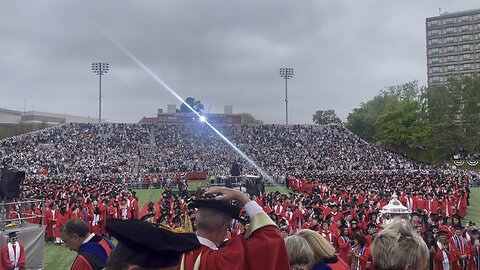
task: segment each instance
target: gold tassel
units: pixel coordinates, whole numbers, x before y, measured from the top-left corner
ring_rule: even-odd
[[[189,233],[193,233],[193,226],[190,217],[188,209],[188,204],[185,208],[184,219],[184,232]]]

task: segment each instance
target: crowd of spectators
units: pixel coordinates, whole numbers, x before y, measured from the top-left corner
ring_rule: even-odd
[[[222,139],[204,124],[180,125],[164,125],[158,126],[134,124],[78,124],[70,123],[43,130],[10,138],[0,141],[0,159],[26,171],[30,175],[34,177],[39,174],[64,175],[70,178],[76,174],[87,174],[106,175],[118,173],[125,179],[142,179],[163,177],[172,178],[179,173],[198,171],[206,172],[211,176],[228,176],[232,162],[239,162],[243,174],[258,174],[258,171],[249,164]],[[340,170],[366,170],[419,169],[419,165],[404,156],[375,148],[341,126],[333,125],[322,126],[312,125],[298,125],[288,126],[276,125],[244,126],[232,125],[219,127],[220,131],[270,176],[283,176],[307,172],[315,174],[325,171]]]
[[[99,234],[106,234],[104,222],[108,217],[125,219],[142,216],[150,221],[181,229],[188,217],[195,218],[195,212],[187,210],[186,205],[190,199],[203,198],[201,189],[191,196],[185,190],[186,183],[182,177],[182,173],[199,171],[206,172],[208,176],[228,176],[233,162],[239,162],[243,174],[260,174],[253,167],[242,159],[227,143],[203,123],[192,125],[89,124],[66,124],[0,141],[0,159],[2,163],[12,165],[26,172],[27,176],[21,187],[23,198],[45,198],[47,237],[58,242],[58,230],[67,219],[80,218],[90,224],[91,230]],[[377,231],[381,229],[378,212],[396,194],[404,205],[414,213],[413,223],[420,233],[444,231],[448,238],[454,237],[461,218],[466,216],[469,193],[468,184],[473,176],[467,172],[425,166],[398,154],[375,148],[339,125],[296,125],[288,126],[276,125],[242,126],[219,126],[220,131],[270,176],[283,177],[292,193],[264,193],[254,199],[275,222],[286,236],[306,228],[320,233],[336,248],[336,252],[347,262],[351,262],[351,256],[359,242],[357,234],[365,238],[364,245],[368,247]],[[171,179],[177,180],[183,192],[176,194],[169,187],[162,197],[141,208],[134,193],[126,189],[126,185],[134,181],[165,183]],[[231,225],[231,235],[240,234],[248,225],[248,217]],[[469,242],[475,227],[472,222],[467,230],[460,230]],[[25,211],[37,212],[40,205],[33,205]]]

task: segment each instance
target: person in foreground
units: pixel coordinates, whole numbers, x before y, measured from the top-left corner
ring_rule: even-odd
[[[235,236],[229,239],[224,246],[220,244],[227,238],[227,229],[230,223],[232,217],[239,215],[234,211],[224,211],[225,207],[220,207],[214,202],[197,201],[193,204],[198,210],[196,222],[197,226],[197,235],[201,240],[202,246],[190,253],[183,255],[179,270],[206,269],[210,270],[219,269],[259,269],[266,270],[270,269],[283,270],[289,270],[289,265],[288,258],[284,240],[280,231],[276,225],[255,201],[251,201],[247,194],[237,190],[226,188],[214,188],[207,191],[206,194],[218,194],[216,199],[228,202],[233,200],[238,202],[245,210],[250,219],[250,225],[244,235]],[[226,208],[231,210],[235,208],[228,207]]]
[[[311,263],[312,267],[311,269],[314,270],[332,269],[335,270],[345,270],[350,269],[348,265],[340,258],[335,255],[335,247],[330,244],[324,237],[317,232],[309,229],[303,229],[298,232],[297,235],[305,239],[308,244],[312,250],[314,255],[313,260]]]
[[[374,270],[390,270],[394,269],[403,270],[426,270],[428,266],[429,250],[426,244],[423,240],[413,229],[410,223],[399,219],[395,219],[380,232],[374,240],[371,248],[373,257]]]
[[[106,225],[106,230],[114,237],[118,240],[118,245],[111,253],[106,266],[106,270],[140,270],[144,269],[153,270],[176,270],[182,253],[190,251],[201,246],[194,233],[177,233],[160,227],[146,221],[135,219],[128,220],[108,219]]]
[[[64,243],[69,249],[77,252],[78,253],[71,267],[71,270],[100,270],[104,268],[108,257],[115,246],[107,239],[90,232],[88,224],[79,219],[73,219],[63,224],[63,225],[60,229],[60,237]]]
[[[310,265],[312,262],[314,257],[313,252],[308,243],[305,239],[296,235],[292,235],[285,238],[285,242],[289,259],[290,266],[291,266],[290,270],[306,270],[310,269]]]
[[[3,269],[0,265],[0,269],[11,270],[25,270],[26,266],[25,251],[24,246],[17,241],[17,236],[16,232],[12,232],[8,234],[9,243],[2,248],[1,260],[3,264]]]

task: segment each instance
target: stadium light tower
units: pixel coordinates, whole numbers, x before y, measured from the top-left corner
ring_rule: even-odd
[[[109,64],[107,63],[95,62],[97,63],[92,63],[92,70],[95,74],[99,75],[99,123],[101,123],[101,100],[102,96],[101,91],[101,81],[102,75],[104,75],[108,72],[109,68]]]
[[[280,76],[285,79],[285,104],[286,108],[285,113],[286,113],[285,118],[286,125],[288,125],[288,87],[287,83],[288,79],[292,78],[294,74],[294,69],[292,68],[281,68],[279,69],[280,73]]]

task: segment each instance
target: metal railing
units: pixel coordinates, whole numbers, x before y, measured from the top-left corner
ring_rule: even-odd
[[[17,222],[20,228],[23,223],[30,220],[39,219],[39,223],[40,227],[44,223],[45,201],[42,199],[30,199],[26,200],[21,198],[18,198],[11,202],[2,201],[0,207],[1,207],[0,214],[0,223],[5,229],[5,225],[14,223],[16,227]],[[37,207],[41,204],[41,209],[40,214],[29,213],[25,211],[29,209],[32,202]],[[11,219],[10,217],[13,213],[16,217]],[[6,217],[8,212],[10,216]]]

